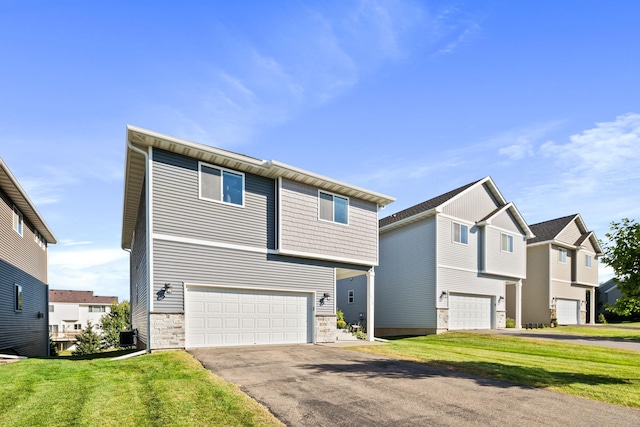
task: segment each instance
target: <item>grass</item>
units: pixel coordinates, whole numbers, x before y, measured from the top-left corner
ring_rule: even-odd
[[[383,346],[366,346],[353,348],[359,351],[426,363],[453,370],[523,385],[542,388],[628,407],[640,408],[640,352],[571,344],[508,336],[458,332],[439,335],[396,339]]]
[[[110,360],[116,353],[110,353],[107,357],[84,358],[64,357],[25,360],[0,366],[0,425],[5,426],[256,426],[283,426],[280,422],[265,408],[241,392],[238,388],[205,370],[190,354],[181,351],[145,355],[118,361]]]
[[[538,332],[542,334],[557,334],[580,335],[593,337],[622,339],[636,341],[640,341],[640,324],[610,324],[594,326],[560,326],[555,328],[533,329],[526,332]]]

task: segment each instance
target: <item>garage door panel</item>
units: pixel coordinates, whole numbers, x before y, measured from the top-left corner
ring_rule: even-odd
[[[452,294],[449,298],[449,329],[455,330],[466,329],[490,329],[492,325],[493,305],[493,300],[491,296],[469,295],[458,295]]]
[[[290,292],[262,291],[220,288],[187,287],[187,323],[187,347],[200,347],[234,345],[245,345],[279,343],[301,343],[312,342],[312,334],[309,327],[312,313],[312,299],[310,294]],[[203,301],[207,301],[203,311]]]
[[[558,323],[564,325],[578,324],[578,314],[579,300],[557,299],[556,304],[556,315]]]

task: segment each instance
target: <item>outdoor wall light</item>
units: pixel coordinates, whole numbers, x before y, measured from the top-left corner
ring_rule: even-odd
[[[37,314],[37,318],[44,318],[44,313],[43,313],[39,311]]]
[[[326,300],[329,300],[329,296],[330,297],[329,293],[324,293],[322,297],[320,298],[319,302],[320,306],[322,306],[324,305]]]
[[[323,296],[323,298],[328,299],[329,299],[330,296],[329,293],[324,293]]]
[[[504,299],[504,297],[503,296],[499,296],[498,301],[498,303],[502,302]]]
[[[446,297],[447,293],[444,291],[443,290],[439,297],[440,301],[441,300]]]
[[[165,283],[163,287],[163,290],[167,293],[171,294],[172,292],[172,285],[169,283]]]

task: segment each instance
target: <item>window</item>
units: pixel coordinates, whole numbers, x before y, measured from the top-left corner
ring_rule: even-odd
[[[453,226],[453,241],[457,243],[468,244],[468,226],[463,224],[455,223],[454,221]]]
[[[75,324],[74,325],[74,330],[82,330],[82,325],[77,323]]]
[[[348,304],[353,304],[355,301],[354,290],[349,290],[348,293]]]
[[[22,311],[23,305],[23,290],[21,285],[16,284],[15,287],[15,311]]]
[[[343,224],[348,224],[348,212],[349,200],[350,199],[333,194],[320,191],[319,194],[319,218],[323,220],[335,222]]]
[[[106,312],[106,306],[98,305],[100,306],[89,306],[89,312],[95,313],[99,313]]]
[[[49,307],[49,312],[54,312],[54,305],[50,304]]]
[[[204,199],[217,201],[229,204],[243,206],[244,180],[244,174],[239,172],[234,172],[224,169],[200,163],[200,198]]]
[[[23,234],[23,216],[21,212],[16,208],[18,207],[13,206],[13,228],[21,237]]]
[[[49,325],[49,332],[53,334],[57,334],[58,332],[58,325]]]
[[[591,268],[592,266],[592,255],[588,254],[585,254],[585,264],[587,268]]]
[[[567,260],[567,250],[563,248],[559,248],[558,251],[558,261],[561,263],[566,264]]]
[[[44,250],[46,247],[46,243],[43,237],[42,237],[38,231],[34,231],[34,241]]]
[[[501,235],[501,250],[504,252],[508,252],[513,253],[513,237],[514,236],[503,233]]]

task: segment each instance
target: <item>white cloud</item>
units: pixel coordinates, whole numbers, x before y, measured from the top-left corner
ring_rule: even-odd
[[[45,166],[37,169],[39,176],[28,176],[20,178],[19,182],[29,196],[29,197],[36,206],[40,206],[59,203],[63,200],[65,187],[78,183],[78,181],[72,174],[65,170],[51,166]]]
[[[531,126],[507,131],[491,138],[483,143],[484,147],[499,146],[498,153],[506,157],[510,160],[521,160],[534,155],[534,145],[543,139],[562,124],[562,121],[551,121]]]

